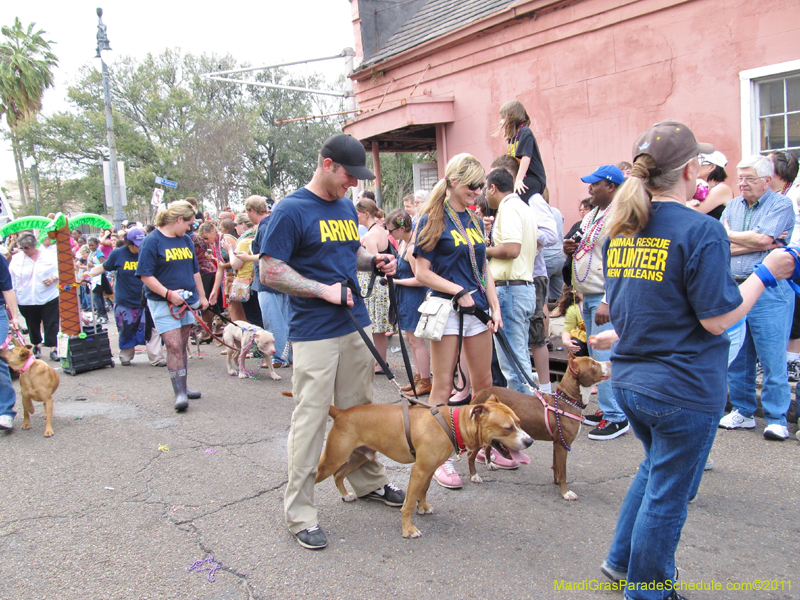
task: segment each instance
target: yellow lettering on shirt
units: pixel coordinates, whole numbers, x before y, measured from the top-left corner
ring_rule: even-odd
[[[357,241],[359,238],[358,230],[354,221],[350,220],[319,220],[321,242],[334,241]]]
[[[454,246],[457,247],[463,244],[467,244],[467,240],[456,230],[451,230],[451,235],[454,241]]]
[[[663,281],[671,240],[659,238],[615,238],[609,242],[609,246],[606,257],[606,278],[643,279],[658,282]]]
[[[168,262],[174,260],[180,260],[193,259],[194,257],[193,252],[188,248],[184,247],[182,248],[169,248],[165,249],[165,260]]]
[[[123,266],[123,270],[131,270],[135,271],[136,270],[138,265],[138,261],[125,261],[124,265]]]

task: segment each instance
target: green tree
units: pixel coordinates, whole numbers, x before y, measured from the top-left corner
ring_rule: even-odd
[[[52,69],[59,63],[56,55],[51,52],[52,41],[45,40],[43,30],[34,30],[35,23],[30,24],[24,29],[19,18],[15,18],[14,26],[0,28],[4,40],[0,47],[0,115],[5,114],[10,134],[21,199],[24,206],[29,198],[24,176],[25,170],[23,159],[24,152],[17,131],[27,120],[34,119],[41,109],[44,91],[54,84]],[[29,152],[35,157],[32,145]]]

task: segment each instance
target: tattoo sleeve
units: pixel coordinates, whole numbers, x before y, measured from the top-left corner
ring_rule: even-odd
[[[373,267],[373,262],[374,256],[370,254],[363,246],[359,248],[357,255],[357,271],[372,271]]]
[[[321,297],[327,286],[318,282],[305,278],[290,267],[283,261],[264,255],[259,259],[260,279],[261,283],[283,293],[301,297]]]

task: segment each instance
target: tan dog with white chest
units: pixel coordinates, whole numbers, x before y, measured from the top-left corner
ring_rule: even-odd
[[[49,437],[53,435],[52,421],[53,409],[53,394],[59,386],[59,377],[57,372],[45,362],[34,358],[31,345],[0,350],[0,359],[6,362],[9,367],[20,374],[19,378],[24,412],[24,417],[22,426],[23,430],[30,428],[30,415],[34,413],[33,399],[44,404],[46,423],[44,436]]]
[[[232,376],[238,375],[240,379],[247,378],[247,374],[238,370],[238,359],[242,350],[248,346],[252,340],[268,364],[271,378],[276,381],[282,379],[276,373],[272,364],[272,358],[275,353],[274,337],[272,333],[245,321],[236,321],[225,326],[223,334],[223,342],[237,350],[233,351],[229,348],[226,357],[227,373]]]
[[[454,446],[447,433],[427,407],[411,406],[409,410],[410,437],[417,456],[412,454],[405,436],[402,406],[366,404],[343,410],[331,406],[328,413],[335,419],[319,462],[316,484],[332,475],[343,500],[351,501],[357,498],[345,488],[344,478],[368,460],[373,460],[376,450],[399,463],[413,463],[405,500],[402,509],[402,537],[418,538],[422,533],[411,523],[415,506],[420,514],[431,514],[433,510],[426,497],[433,473],[454,453]],[[461,449],[475,450],[489,444],[508,459],[534,442],[520,427],[519,420],[511,409],[490,396],[484,403],[474,406],[454,408],[448,416],[448,407],[442,407],[442,411]]]

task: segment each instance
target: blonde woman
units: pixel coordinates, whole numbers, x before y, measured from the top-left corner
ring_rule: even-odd
[[[433,380],[430,401],[433,405],[447,403],[452,389],[454,369],[458,360],[458,339],[463,336],[463,347],[474,392],[491,387],[492,334],[502,325],[500,309],[492,277],[487,267],[485,236],[481,220],[468,208],[480,194],[484,184],[484,171],[478,160],[468,154],[460,154],[451,159],[446,168],[445,177],[436,184],[427,203],[423,207],[416,226],[415,246],[413,254],[416,260],[416,280],[430,288],[433,296],[452,298],[465,290],[469,292],[460,296],[456,304],[463,310],[468,311],[474,307],[491,312],[490,329],[473,314],[463,314],[463,331],[459,327],[459,314],[452,312],[441,341],[432,341],[430,350]],[[447,460],[433,475],[439,485],[453,489],[461,488],[461,480],[451,461]]]
[[[186,350],[191,327],[195,320],[194,314],[188,310],[180,314],[179,310],[185,301],[193,308],[207,309],[208,305],[199,271],[198,259],[195,255],[195,244],[188,235],[195,220],[195,210],[187,201],[176,201],[157,214],[155,220],[156,229],[144,238],[139,249],[137,274],[147,288],[145,294],[154,323],[167,348],[167,363],[175,396],[175,410],[180,413],[188,409],[188,399],[201,398],[201,393],[187,388],[187,355]]]
[[[232,268],[235,272],[236,280],[248,279],[252,285],[254,278],[254,267],[259,257],[253,253],[252,247],[256,230],[247,213],[239,213],[235,219],[235,228],[239,237],[235,245],[228,245]],[[232,320],[244,320],[257,326],[264,327],[257,293],[251,291],[247,302],[235,301],[230,302]],[[232,318],[234,313],[238,315],[236,319]]]
[[[364,197],[355,204],[359,225],[366,227],[367,231],[361,241],[363,247],[372,255],[395,253],[394,247],[390,243],[387,232],[382,223],[385,216],[383,211],[377,207],[374,201]],[[372,325],[373,342],[381,357],[386,361],[387,341],[387,333],[393,332],[394,328],[389,321],[389,305],[388,288],[376,279],[372,294],[365,301]],[[371,274],[366,272],[358,272],[358,278],[362,295],[366,293],[371,279]],[[375,373],[380,375],[384,373],[376,362]]]

